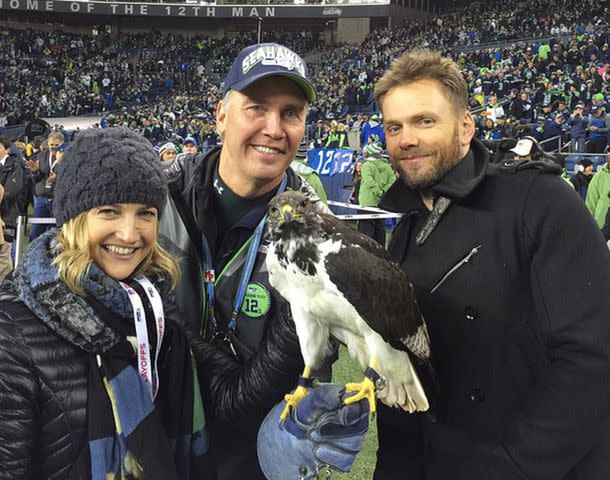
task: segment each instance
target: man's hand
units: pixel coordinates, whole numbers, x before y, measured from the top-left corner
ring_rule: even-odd
[[[33,173],[37,173],[40,169],[39,162],[36,160],[27,160],[25,163],[26,168],[27,168]]]
[[[274,407],[264,420],[259,430],[257,446],[259,462],[264,473],[269,480],[314,479],[320,470],[327,467],[343,472],[349,472],[357,454],[360,450],[369,424],[369,404],[364,400],[345,406],[346,391],[343,385],[322,384],[311,389],[282,424],[278,420],[286,402],[281,402]]]
[[[47,179],[47,183],[51,184],[55,182],[57,176],[55,172],[51,171]]]

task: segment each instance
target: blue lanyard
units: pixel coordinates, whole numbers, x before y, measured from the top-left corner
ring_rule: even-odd
[[[228,324],[228,329],[232,331],[236,329],[236,319],[242,306],[249,281],[251,277],[259,245],[263,237],[267,214],[265,214],[257,226],[251,240],[237,293],[234,300],[233,309],[230,320]],[[213,265],[211,253],[207,239],[202,234],[203,266],[203,278],[205,289],[208,308],[208,315],[214,334],[219,333],[214,311],[214,292],[216,279]],[[278,189],[277,194],[281,193],[285,190],[287,182],[287,176],[285,173]]]

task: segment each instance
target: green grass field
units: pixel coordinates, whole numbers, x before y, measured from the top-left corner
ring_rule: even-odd
[[[348,479],[353,480],[371,480],[375,466],[376,461],[377,439],[377,431],[375,419],[370,422],[370,427],[361,452],[356,459],[351,472],[346,474],[342,474],[333,472],[330,478],[334,480]],[[351,358],[344,347],[341,347],[338,361],[333,366],[333,383],[361,382],[363,376],[363,371],[356,361]]]

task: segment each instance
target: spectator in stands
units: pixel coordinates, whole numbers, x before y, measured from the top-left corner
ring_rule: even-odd
[[[3,187],[4,191],[2,202],[0,204],[0,216],[4,223],[4,241],[12,244],[16,237],[17,218],[21,215],[26,215],[31,195],[31,175],[27,169],[16,155],[10,153],[11,142],[9,138],[5,136],[0,136],[0,183]],[[12,245],[14,258],[14,244],[13,247]]]
[[[575,108],[572,114],[570,115],[568,123],[570,127],[570,147],[572,153],[581,153],[585,152],[586,133],[589,122],[588,118],[583,115],[583,106],[579,104]]]
[[[313,129],[309,134],[309,138],[313,140],[318,148],[319,147],[323,146],[326,141],[326,130],[324,126],[324,123],[322,119],[318,119],[314,125]]]
[[[495,122],[499,116],[504,116],[505,112],[503,106],[499,104],[497,99],[497,95],[493,94],[489,97],[488,103],[486,107],[486,113],[487,117],[491,119]]]
[[[220,141],[220,139],[216,131],[215,126],[209,126],[205,129],[205,133],[202,140],[202,151],[207,151],[217,146]]]
[[[310,185],[317,195],[325,204],[328,202],[327,195],[321,180],[316,171],[307,165],[307,153],[308,149],[306,141],[303,139],[296,153],[294,159],[291,163],[290,166],[293,171],[299,175]]]
[[[31,245],[11,281],[4,284],[0,297],[0,425],[2,474],[8,478],[82,478],[161,478],[169,480],[198,480],[211,476],[207,454],[208,440],[194,362],[171,294],[180,277],[177,262],[157,243],[158,219],[167,195],[166,180],[158,166],[154,149],[139,135],[128,130],[109,129],[86,131],[79,135],[59,168],[54,212],[61,229],[50,230]]]
[[[606,162],[593,176],[589,184],[586,199],[586,206],[595,219],[600,228],[604,227],[607,212],[610,206],[610,199],[607,197],[610,192],[610,151],[606,151]]]
[[[50,175],[54,172],[57,165],[57,153],[55,149],[64,144],[65,140],[64,133],[57,131],[53,131],[48,136],[46,142],[47,148],[41,150],[26,162],[26,166],[32,174],[34,182],[34,194],[33,201],[35,218],[53,218],[53,195],[52,182],[48,182]],[[30,231],[29,240],[31,242],[47,230],[53,225],[43,224],[33,224]]]
[[[508,97],[509,101],[508,108],[508,115],[517,118],[521,118],[522,114],[523,114],[524,102],[519,92],[519,90],[515,89],[511,89]]]
[[[338,149],[345,148],[349,148],[348,136],[345,128],[342,123],[337,122],[336,120],[332,120],[330,132],[326,139],[325,148],[334,148]]]
[[[554,151],[558,150],[560,143],[567,130],[567,128],[564,122],[564,118],[562,114],[557,113],[549,119],[545,121],[542,134],[543,149],[548,152]]]
[[[521,100],[522,108],[520,116],[516,117],[521,124],[528,124],[533,122],[534,118],[534,110],[530,101],[527,93],[523,92],[520,96]]]
[[[539,144],[535,138],[527,136],[519,140],[515,146],[508,151],[513,152],[515,161],[525,161],[523,160],[537,161],[541,159],[542,150]]]
[[[196,139],[190,136],[185,138],[182,142],[182,153],[197,153],[198,149],[198,144]]]
[[[361,177],[358,195],[358,204],[367,207],[378,207],[383,195],[396,180],[394,172],[391,166],[382,155],[382,148],[380,142],[375,142],[367,144],[363,149],[363,154],[364,160],[361,166]],[[363,219],[358,221],[358,230],[367,235],[385,247],[386,240],[385,219]],[[363,210],[359,213],[365,214],[370,213]]]
[[[501,138],[501,132],[497,127],[493,119],[489,117],[485,117],[483,121],[483,125],[481,126],[480,131],[479,139],[487,141],[493,140],[497,140]]]
[[[175,160],[177,153],[177,149],[174,143],[168,142],[164,144],[159,148],[159,157],[161,162],[171,164]]]
[[[360,136],[361,146],[363,147],[371,143],[377,142],[381,143],[382,147],[386,146],[385,145],[385,132],[383,126],[379,121],[379,117],[377,114],[373,114],[368,122],[364,122]]]
[[[572,176],[570,180],[574,187],[577,193],[586,201],[587,193],[589,185],[594,174],[594,166],[590,159],[585,158],[580,161],[578,166],[578,170],[576,174]]]
[[[413,283],[422,315],[426,319],[432,347],[432,360],[441,388],[435,403],[433,414],[410,414],[378,405],[379,444],[375,480],[397,479],[397,472],[409,472],[410,478],[434,480],[505,480],[526,479],[606,478],[610,473],[610,408],[610,385],[605,380],[610,374],[610,334],[605,295],[591,296],[586,292],[603,290],[610,282],[610,257],[602,237],[583,205],[564,185],[555,167],[533,162],[516,163],[501,170],[488,168],[488,151],[474,138],[475,126],[467,107],[467,88],[457,65],[435,53],[415,52],[398,59],[376,85],[375,95],[383,113],[389,154],[401,177],[384,196],[380,208],[404,213],[390,240],[390,254],[400,263]],[[587,298],[587,302],[575,302],[566,289]],[[429,127],[420,129],[422,118]]]
[[[589,131],[590,129],[588,151],[590,153],[603,153],[607,145],[608,127],[606,121],[605,111],[603,107],[597,106],[593,106],[591,109]]]
[[[171,179],[170,190],[172,194],[160,230],[173,243],[172,248],[181,258],[181,282],[176,294],[181,311],[191,312],[190,323],[195,331],[203,333],[206,338],[194,346],[201,374],[201,382],[210,432],[210,446],[218,471],[218,480],[264,479],[257,462],[256,447],[257,430],[267,412],[294,387],[303,367],[289,306],[269,285],[264,254],[258,249],[262,234],[255,234],[259,225],[263,226],[269,199],[285,188],[297,189],[306,184],[289,167],[303,137],[308,104],[316,100],[316,93],[309,79],[305,62],[285,46],[269,43],[249,46],[237,55],[224,81],[223,97],[216,110],[216,124],[223,141],[223,145],[205,153],[185,156],[181,171]],[[264,302],[245,303],[236,307],[234,303],[240,283],[255,284],[265,298]],[[248,255],[254,259],[253,271],[243,273]],[[320,374],[321,378],[330,379],[330,368],[326,366]],[[247,71],[242,70],[243,62],[249,62]]]

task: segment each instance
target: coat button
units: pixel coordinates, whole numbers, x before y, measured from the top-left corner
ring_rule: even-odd
[[[469,394],[469,398],[472,402],[476,402],[481,403],[485,401],[485,397],[482,391],[478,388],[474,388]]]
[[[464,314],[466,319],[472,321],[477,319],[478,317],[478,311],[473,308],[469,306],[466,306],[464,310]]]

